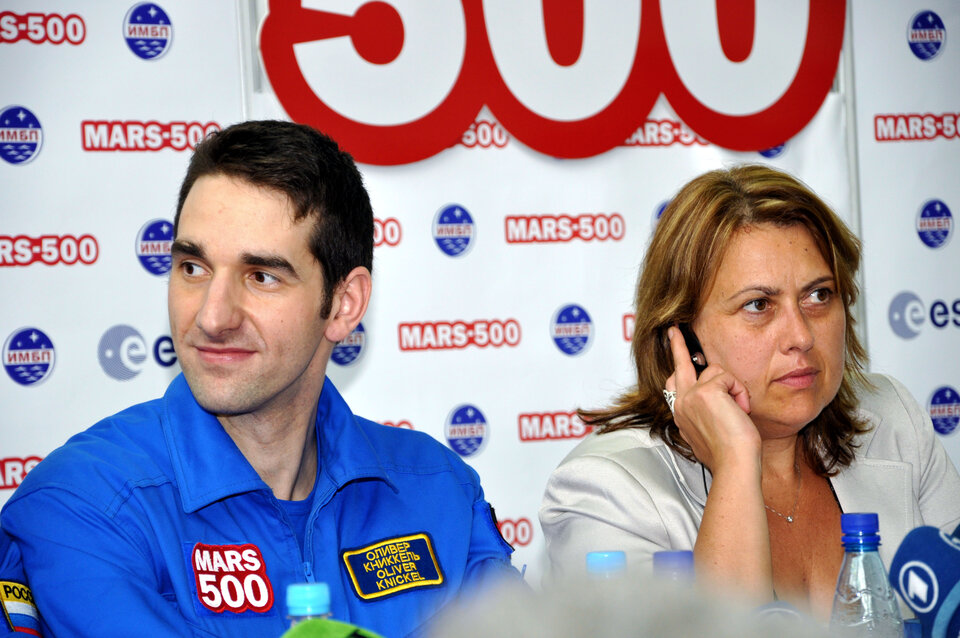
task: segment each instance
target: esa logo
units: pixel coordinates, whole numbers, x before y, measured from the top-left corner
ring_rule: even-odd
[[[173,240],[173,224],[166,219],[155,219],[149,221],[140,228],[137,236],[135,248],[137,257],[144,269],[151,274],[158,276],[164,276],[170,271],[172,262],[171,257],[171,247]]]
[[[444,431],[447,440],[451,448],[461,456],[466,457],[472,456],[481,451],[489,437],[487,431],[487,421],[483,413],[476,406],[465,404],[453,408],[446,419]]]
[[[910,291],[903,291],[894,297],[889,307],[888,316],[891,327],[895,334],[904,339],[912,339],[919,334],[923,324],[929,315],[930,322],[935,328],[942,329],[951,324],[956,327],[960,327],[960,297],[950,302],[938,299],[933,302],[928,314],[921,299],[914,293]]]
[[[945,44],[946,34],[944,23],[938,15],[932,11],[926,10],[918,13],[911,19],[907,32],[907,38],[910,49],[917,58],[923,61],[929,61],[938,56]]]
[[[921,241],[927,246],[934,249],[942,247],[949,240],[952,228],[952,215],[950,210],[942,200],[932,199],[925,202],[921,207],[916,220],[916,230]]]
[[[151,353],[156,364],[168,368],[178,362],[171,337],[164,335],[155,340],[150,350],[142,336],[134,327],[120,324],[109,328],[102,336],[98,345],[98,360],[105,373],[116,380],[124,381],[134,378],[141,372],[146,361]]]
[[[31,327],[26,327],[16,331],[9,336],[4,344],[2,354],[4,367],[9,377],[20,385],[29,386],[38,385],[47,379],[52,373],[55,363],[55,348],[50,338],[41,330]]]
[[[31,162],[37,155],[42,147],[43,139],[43,131],[40,123],[36,116],[27,108],[17,105],[11,105],[0,111],[0,157],[9,164],[16,165],[22,165]]]
[[[592,320],[584,308],[575,304],[569,304],[558,309],[551,320],[551,336],[558,349],[563,353],[570,356],[580,355],[587,349],[592,340]]]
[[[934,391],[929,400],[927,406],[935,429],[940,435],[947,435],[954,431],[960,421],[960,396],[955,389],[949,386],[942,386]]]
[[[167,14],[159,5],[152,3],[139,3],[130,8],[125,17],[123,24],[123,35],[127,45],[136,56],[145,60],[155,60],[164,56],[170,49],[173,37],[173,26]]]
[[[331,360],[341,366],[348,366],[354,364],[362,354],[365,344],[365,330],[361,322],[344,340],[342,340],[332,349]]]
[[[433,223],[433,236],[437,245],[443,253],[451,257],[461,257],[467,254],[475,242],[475,226],[473,218],[465,208],[457,204],[449,204],[437,211]]]

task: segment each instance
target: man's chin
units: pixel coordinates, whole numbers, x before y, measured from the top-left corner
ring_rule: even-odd
[[[234,416],[248,413],[254,410],[256,402],[247,397],[238,396],[234,393],[226,392],[221,392],[205,387],[201,384],[191,383],[188,375],[187,380],[195,399],[202,409],[216,416]]]

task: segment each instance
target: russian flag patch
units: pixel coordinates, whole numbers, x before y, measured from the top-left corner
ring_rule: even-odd
[[[31,591],[26,585],[11,581],[0,581],[0,604],[9,627],[15,632],[36,636],[41,636],[39,616]]]

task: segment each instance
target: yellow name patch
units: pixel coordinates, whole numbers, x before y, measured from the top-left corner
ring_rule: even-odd
[[[416,588],[440,585],[445,581],[430,538],[425,532],[380,541],[364,547],[343,551],[342,557],[356,594],[365,601],[380,598]]]

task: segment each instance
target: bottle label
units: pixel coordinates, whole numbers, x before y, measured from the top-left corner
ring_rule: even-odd
[[[342,552],[342,557],[356,595],[364,600],[376,599],[423,587],[442,586],[444,578],[429,535],[424,533],[380,540],[370,545]]]

